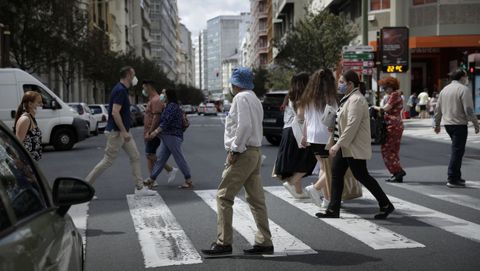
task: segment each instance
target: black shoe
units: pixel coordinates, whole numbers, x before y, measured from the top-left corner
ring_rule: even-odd
[[[465,182],[464,179],[462,183],[462,180],[458,180],[452,181],[454,180],[449,180],[446,185],[448,186],[446,187],[455,188],[465,188],[466,184],[465,186]]]
[[[466,180],[465,179],[461,179],[459,180],[458,181],[458,182],[465,185],[466,184]]]
[[[393,183],[403,183],[403,176],[395,175],[392,176],[392,177],[386,180],[386,182]]]
[[[336,211],[332,211],[328,209],[324,212],[326,213],[320,213],[320,212],[315,214],[316,217],[319,218],[337,218],[341,217],[339,215],[339,211],[335,212]]]
[[[273,254],[274,252],[274,247],[272,246],[266,246],[254,245],[253,248],[249,249],[245,249],[243,250],[245,254]]]
[[[230,245],[221,245],[214,242],[212,244],[210,249],[206,249],[202,250],[201,249],[202,253],[209,255],[218,255],[231,254],[232,252],[232,246]]]
[[[389,203],[389,205],[385,207],[381,207],[380,210],[380,212],[375,215],[374,218],[375,219],[386,219],[390,213],[392,213],[395,209],[392,203]]]

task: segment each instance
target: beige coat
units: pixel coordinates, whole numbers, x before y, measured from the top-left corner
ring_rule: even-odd
[[[341,148],[343,157],[352,157],[355,159],[367,160],[371,159],[372,154],[371,141],[370,121],[369,114],[368,104],[364,96],[357,90],[350,94],[351,95],[341,108],[337,118],[339,129],[339,139],[337,143]],[[330,146],[334,145],[333,138],[333,133],[330,138]]]

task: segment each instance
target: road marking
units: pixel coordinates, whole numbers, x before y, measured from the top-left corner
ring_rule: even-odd
[[[412,217],[424,223],[434,226],[451,233],[475,241],[480,242],[480,225],[468,221],[416,204],[388,195],[397,210],[407,216]],[[371,200],[376,200],[368,190],[364,188],[363,191],[363,198]]]
[[[321,219],[322,221],[360,241],[376,250],[385,249],[421,248],[426,246],[378,225],[351,213],[343,212],[341,214],[341,219]],[[304,212],[315,217],[314,214],[325,209],[321,209],[315,205],[309,200],[295,200],[283,187],[277,186],[265,187],[264,189],[273,195],[290,204]]]
[[[480,183],[475,181],[466,181],[466,188],[473,188],[480,189]]]
[[[87,243],[86,234],[87,224],[89,205],[90,201],[85,203],[74,205],[72,205],[68,212],[72,219],[76,227],[79,231],[82,237],[82,241],[84,249],[84,252],[86,252],[86,241]]]
[[[264,256],[267,257],[294,255],[317,254],[317,252],[297,238],[289,233],[274,222],[269,219],[269,225],[272,235],[272,240],[275,251],[274,255]],[[250,244],[254,245],[254,239],[257,229],[255,222],[248,204],[239,198],[236,198],[233,210],[233,228],[243,236]],[[212,209],[217,212],[216,194],[218,190],[198,190],[194,192]]]
[[[141,197],[136,197],[133,195],[127,195],[127,201],[135,228],[138,235],[139,241],[144,258],[146,268],[176,265],[182,265],[202,263],[201,257],[184,231],[160,195]]]
[[[390,183],[388,184],[411,191],[419,193],[424,195],[455,204],[474,209],[480,211],[480,200],[467,195],[455,194],[447,193],[440,188],[436,188],[428,187],[424,185],[417,183],[404,183],[400,184]],[[450,189],[449,187],[445,189]]]

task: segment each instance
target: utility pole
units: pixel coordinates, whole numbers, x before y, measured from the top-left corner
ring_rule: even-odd
[[[368,45],[368,0],[362,0],[362,44],[366,46]],[[372,87],[372,76],[370,75],[363,75],[367,90],[370,89],[371,91]]]

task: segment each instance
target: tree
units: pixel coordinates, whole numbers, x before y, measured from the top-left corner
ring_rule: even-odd
[[[258,97],[263,97],[267,91],[266,86],[268,82],[267,75],[268,75],[268,71],[267,70],[262,68],[258,68],[253,70],[254,76],[253,82],[254,84],[254,88],[253,90],[257,96]]]
[[[267,78],[268,81],[267,86],[269,89],[278,90],[286,90],[290,88],[290,81],[293,75],[294,75],[294,71],[281,66],[275,66],[275,67],[268,69],[268,73]]]
[[[0,17],[3,24],[9,25],[11,33],[10,46],[10,52],[16,66],[23,70],[34,72],[40,72],[47,67],[49,61],[47,55],[50,50],[52,50],[54,44],[51,39],[53,21],[51,1],[47,0],[2,0],[0,3]]]
[[[340,59],[342,46],[349,44],[356,35],[353,24],[347,22],[345,18],[331,13],[326,9],[316,14],[309,12],[305,18],[297,23],[293,31],[287,34],[285,41],[278,45],[280,51],[277,58],[284,67],[292,67],[298,72],[302,71],[311,72],[323,67],[332,68],[336,67]]]

